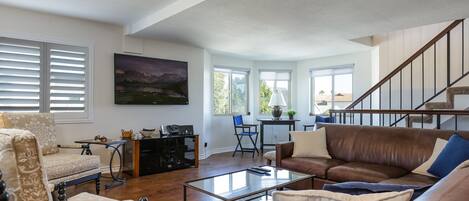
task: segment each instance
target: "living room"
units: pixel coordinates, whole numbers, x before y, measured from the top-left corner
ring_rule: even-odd
[[[323,183],[342,183],[352,181],[379,183],[380,179],[327,179],[327,175],[296,168],[309,163],[287,164],[278,149],[289,141],[298,142],[290,131],[318,132],[324,126],[329,140],[344,127],[353,136],[363,131],[354,130],[363,127],[412,127],[417,130],[364,130],[374,133],[383,133],[416,140],[414,133],[428,133],[448,140],[451,135],[469,129],[466,97],[460,95],[468,94],[467,62],[467,22],[469,3],[462,1],[437,2],[377,1],[342,2],[338,1],[248,1],[208,0],[114,1],[0,0],[0,90],[1,132],[13,136],[19,133],[8,128],[20,129],[37,137],[45,168],[41,168],[45,186],[54,187],[43,191],[46,198],[27,198],[20,194],[39,187],[35,186],[23,189],[11,180],[14,167],[5,165],[18,163],[12,155],[1,157],[3,178],[6,189],[2,196],[9,194],[10,200],[112,200],[213,200],[239,200],[245,196],[229,197],[212,196],[186,182],[262,166],[271,161],[271,166],[301,173],[303,180],[313,179],[311,184],[291,186],[284,184],[244,194],[251,197],[266,192],[268,198],[258,196],[250,199],[302,200],[298,198],[285,199],[280,192],[272,199],[273,190],[292,190],[322,189]],[[170,97],[184,98],[184,102],[129,102],[121,93],[119,69],[141,67],[120,65],[132,59],[153,65],[165,62],[184,66],[185,83],[181,93]],[[136,153],[147,128],[153,137],[171,133],[171,125],[179,125],[191,134],[182,137],[191,145],[191,163],[188,168],[150,172],[134,170],[154,160],[148,158],[139,162]],[[87,175],[54,175],[46,169],[64,162],[67,156],[73,170],[91,164],[94,170],[78,171]],[[437,141],[436,137],[423,139],[422,144],[410,140],[402,142],[404,149],[413,149],[409,142],[415,142],[415,149],[426,150],[415,160],[423,162],[429,158]],[[434,193],[447,188],[427,190],[420,200],[464,200],[464,194],[445,199]],[[419,163],[396,163],[391,157],[377,163],[401,167],[408,172]],[[24,111],[42,125],[23,122],[26,126],[15,126]],[[348,161],[363,160],[374,149],[362,149],[369,152],[340,158]],[[333,158],[343,154],[327,144],[327,149]],[[435,184],[449,179],[435,179],[424,187],[435,188]],[[33,128],[46,135],[54,134],[50,139],[43,139]],[[49,163],[55,152],[64,157]],[[242,115],[240,125],[235,122],[236,115]],[[463,192],[468,187],[459,187],[454,194]],[[330,128],[328,123],[347,125]],[[382,144],[387,140],[371,138]],[[33,113],[44,113],[43,119]],[[416,194],[421,188],[410,188]],[[402,154],[407,152],[387,147]],[[152,72],[141,71],[143,77]]]

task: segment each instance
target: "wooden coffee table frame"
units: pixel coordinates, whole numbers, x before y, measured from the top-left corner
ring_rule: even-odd
[[[199,192],[201,192],[208,195],[219,199],[225,201],[235,201],[240,199],[249,197],[254,195],[264,193],[266,194],[261,196],[268,196],[268,191],[276,189],[282,189],[287,186],[294,183],[304,181],[311,179],[311,186],[313,189],[315,175],[309,175],[305,178],[292,181],[282,184],[259,190],[243,195],[242,195],[229,199],[223,197],[207,191],[190,185],[188,183],[212,178],[216,177],[235,173],[245,171],[247,170],[245,169],[237,171],[231,172],[230,172],[222,174],[211,176],[185,182],[183,185],[183,195],[184,201],[187,201],[187,188],[189,188]]]

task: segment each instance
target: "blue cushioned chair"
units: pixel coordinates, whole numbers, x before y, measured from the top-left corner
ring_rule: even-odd
[[[252,157],[254,157],[255,153],[259,155],[259,151],[257,148],[258,129],[256,124],[244,124],[243,121],[242,115],[235,115],[234,117],[233,115],[233,120],[235,133],[238,143],[234,151],[232,156],[234,157],[236,153],[237,152],[241,152],[243,156],[245,152],[251,152],[253,153]],[[245,137],[247,136],[253,144],[253,148],[243,148],[241,143],[244,136]],[[253,136],[255,136],[255,139],[253,139]],[[254,130],[251,129],[253,128]]]
[[[304,127],[304,131],[308,130],[306,129],[309,128],[314,128],[316,125],[316,123],[334,123],[336,122],[336,118],[334,117],[326,116],[322,116],[318,115],[316,116],[315,117],[315,123],[313,124],[305,124]]]

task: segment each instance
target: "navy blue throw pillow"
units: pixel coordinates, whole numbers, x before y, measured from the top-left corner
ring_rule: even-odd
[[[432,174],[441,178],[446,176],[455,168],[464,161],[469,160],[469,141],[454,133],[450,138],[448,142],[442,151],[432,165],[427,171]]]

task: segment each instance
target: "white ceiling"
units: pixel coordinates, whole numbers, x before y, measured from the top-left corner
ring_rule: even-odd
[[[0,0],[0,4],[28,9],[55,14],[92,20],[116,24],[124,25],[128,24],[159,10],[176,1],[177,0]]]
[[[4,4],[46,12],[120,24],[125,26],[128,34],[133,36],[164,40],[202,47],[216,53],[226,54],[256,60],[293,60],[349,53],[370,49],[365,45],[349,40],[375,34],[412,27],[469,17],[469,0],[463,0],[278,0],[119,0],[0,0],[0,4]]]

